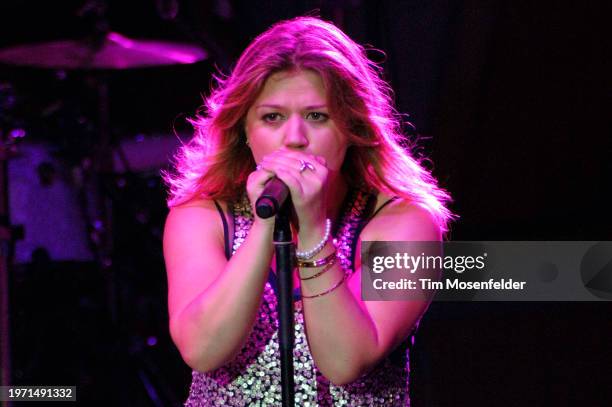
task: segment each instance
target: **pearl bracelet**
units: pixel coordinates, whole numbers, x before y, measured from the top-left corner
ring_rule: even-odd
[[[325,233],[323,239],[313,248],[309,250],[305,251],[296,251],[296,256],[298,260],[306,260],[310,259],[320,252],[327,243],[331,235],[331,220],[326,218],[326,224]]]

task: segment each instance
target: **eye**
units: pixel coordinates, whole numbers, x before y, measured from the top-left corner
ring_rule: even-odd
[[[272,123],[280,121],[282,118],[281,114],[274,112],[270,113],[268,113],[263,115],[262,118],[263,121],[270,123]]]
[[[317,111],[313,112],[309,112],[306,116],[307,119],[312,121],[319,122],[324,122],[328,120],[329,119],[329,115],[325,113],[321,112],[315,112]]]

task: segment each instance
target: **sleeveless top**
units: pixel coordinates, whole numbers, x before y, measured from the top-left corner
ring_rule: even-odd
[[[253,329],[244,347],[234,360],[220,368],[208,373],[193,371],[189,396],[184,406],[281,406],[281,380],[276,287],[276,275],[270,271],[269,279],[264,288],[263,297]],[[313,361],[307,341],[302,303],[298,287],[294,292],[294,340],[295,406],[409,406],[408,382],[409,370],[408,339],[369,373],[347,385],[337,386],[329,382],[318,370]],[[334,230],[340,266],[352,273],[355,247],[360,232],[370,218],[370,214],[376,202],[376,196],[363,191],[351,191],[347,195],[340,218]],[[234,224],[233,245],[228,242],[227,224],[223,218],[226,233],[226,256],[235,253],[247,236],[253,221],[250,204],[246,195],[241,201],[230,206]]]

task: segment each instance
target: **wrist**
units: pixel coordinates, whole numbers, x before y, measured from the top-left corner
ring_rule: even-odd
[[[304,222],[300,221],[300,225],[298,234],[299,244],[300,247],[303,248],[311,247],[318,243],[324,236],[326,228],[326,224],[327,220],[324,218],[316,222]]]
[[[252,225],[251,230],[256,231],[263,233],[268,233],[271,235],[273,232],[275,224],[275,219],[276,218],[272,217],[268,219],[263,219],[255,216],[253,220],[253,224]]]

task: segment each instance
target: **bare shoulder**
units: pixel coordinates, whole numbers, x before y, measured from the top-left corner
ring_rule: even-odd
[[[167,218],[164,231],[163,248],[168,280],[169,296],[169,309],[171,318],[182,309],[203,289],[210,285],[223,268],[226,261],[224,253],[224,247],[223,224],[213,200],[202,199],[171,208]]]
[[[182,232],[190,231],[190,235],[198,231],[205,232],[208,234],[212,233],[222,238],[222,222],[214,201],[209,199],[199,199],[171,208],[167,216],[164,234],[164,238],[171,237]],[[226,210],[226,204],[220,201],[223,210]]]
[[[428,241],[441,240],[442,234],[439,226],[430,212],[425,208],[405,198],[397,198],[390,201],[392,197],[381,193],[378,197],[376,206],[376,210],[382,207],[378,213],[373,217],[364,229],[361,235],[361,240],[412,241]]]
[[[205,199],[199,199],[171,208],[167,217],[165,225],[163,242],[164,246],[164,254],[167,266],[186,262],[188,258],[198,258],[197,254],[204,250],[210,250],[216,248],[223,248],[223,224],[215,204],[213,200]]]
[[[211,199],[203,198],[195,199],[188,202],[171,208],[171,209],[178,210],[191,209],[214,210],[216,213],[216,208],[215,201]],[[221,201],[217,201],[224,209],[227,204]]]

